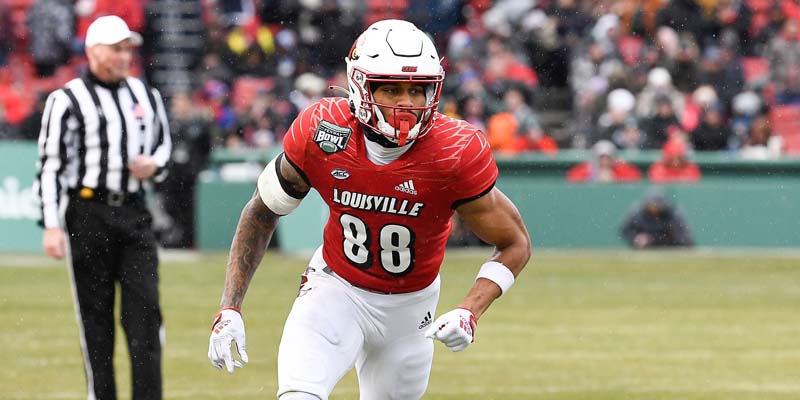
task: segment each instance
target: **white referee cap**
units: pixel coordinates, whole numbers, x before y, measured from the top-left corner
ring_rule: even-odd
[[[124,40],[129,39],[131,43],[136,46],[141,45],[143,41],[142,36],[138,33],[131,31],[125,21],[119,17],[114,15],[98,17],[88,28],[85,41],[85,47],[91,47],[98,44],[111,45],[118,43]]]

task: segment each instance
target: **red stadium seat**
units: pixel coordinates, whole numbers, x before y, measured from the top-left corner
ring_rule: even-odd
[[[0,103],[5,111],[5,117],[8,122],[13,125],[20,124],[32,111],[35,100],[35,94],[30,91],[22,89],[19,85],[4,85],[0,87]]]
[[[745,80],[748,85],[753,85],[766,82],[769,77],[769,63],[767,59],[759,57],[743,57],[741,61],[744,74]]]
[[[12,84],[13,80],[12,72],[11,72],[10,68],[6,67],[0,67],[0,87],[5,86],[9,86]]]
[[[639,58],[639,54],[644,43],[643,39],[638,37],[629,35],[620,37],[617,43],[619,51],[626,65],[631,66],[635,66]]]
[[[753,13],[764,13],[768,12],[774,0],[747,0],[746,3],[750,8]]]
[[[33,79],[29,82],[28,87],[30,88],[30,92],[35,93],[48,93],[61,87],[77,75],[75,73],[69,65],[64,65],[57,68],[56,72],[51,77],[41,77]]]
[[[37,0],[6,0],[9,7],[10,8],[22,9],[26,9],[33,5],[36,1]]]
[[[769,12],[770,14],[770,9],[776,1],[774,0],[746,0],[746,4],[750,9],[752,13],[751,22],[750,21],[749,31],[752,36],[756,36],[761,30],[769,24],[770,19]]]
[[[796,135],[792,136],[783,138],[784,142],[783,141],[784,151],[787,154],[796,155],[800,155],[800,135]]]
[[[239,78],[234,81],[231,93],[231,104],[235,112],[240,115],[245,113],[251,104],[253,100],[259,91],[270,91],[274,86],[274,81],[270,78],[258,78],[245,76]]]
[[[770,121],[772,129],[772,134],[783,138],[784,150],[787,154],[800,154],[800,105],[783,105],[773,107],[770,113]]]
[[[758,35],[761,31],[763,29],[769,24],[769,15],[765,13],[758,13],[752,15],[749,31],[752,36]]]

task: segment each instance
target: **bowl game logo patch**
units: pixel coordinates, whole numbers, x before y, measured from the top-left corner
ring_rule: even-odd
[[[314,140],[323,152],[330,154],[345,150],[347,144],[352,132],[351,128],[342,127],[323,120],[319,124],[314,136]]]

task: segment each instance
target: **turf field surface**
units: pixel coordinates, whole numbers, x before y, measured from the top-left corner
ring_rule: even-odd
[[[476,342],[463,353],[452,353],[439,343],[426,399],[547,399],[568,400],[669,399],[691,400],[770,399],[800,399],[800,253],[785,251],[604,252],[606,251],[539,251],[509,293],[497,301],[479,323]],[[276,352],[283,322],[293,299],[307,258],[268,254],[253,282],[244,305],[250,363],[232,376],[213,369],[206,359],[208,332],[218,303],[224,276],[225,254],[167,253],[162,257],[161,290],[167,340],[164,352],[165,399],[272,399],[276,390]],[[40,257],[0,255],[0,340],[8,361],[0,371],[0,399],[85,399],[84,377],[66,265]],[[452,252],[445,260],[440,313],[456,305],[474,278],[486,252]],[[130,399],[130,381],[122,331],[118,328],[116,361],[120,399]],[[339,384],[330,399],[357,399],[357,382],[352,372]]]

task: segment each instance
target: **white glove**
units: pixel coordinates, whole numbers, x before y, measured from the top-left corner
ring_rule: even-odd
[[[216,316],[211,331],[208,354],[209,359],[214,367],[221,370],[224,365],[229,373],[233,374],[234,368],[243,368],[243,363],[232,358],[231,343],[235,343],[239,357],[244,363],[248,363],[248,357],[246,351],[245,329],[243,320],[239,311],[233,308],[223,308]]]
[[[435,339],[444,343],[451,351],[458,352],[463,350],[469,346],[474,340],[474,335],[477,323],[476,319],[472,312],[466,309],[461,308],[457,308],[439,316],[425,334],[427,338]]]

